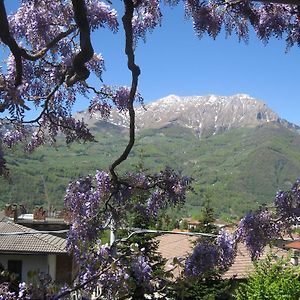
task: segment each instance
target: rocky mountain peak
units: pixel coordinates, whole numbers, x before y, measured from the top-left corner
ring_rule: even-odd
[[[190,128],[200,137],[207,136],[226,131],[232,128],[245,127],[254,127],[271,122],[277,122],[283,124],[291,129],[299,129],[298,127],[279,118],[279,116],[269,108],[265,103],[246,94],[238,94],[230,96],[220,96],[216,95],[198,96],[184,96],[170,95],[145,105],[145,108],[140,106],[136,108],[136,122],[137,130],[149,128],[158,129],[170,126],[180,126]],[[112,124],[124,127],[128,127],[129,123],[128,116],[120,113],[114,110],[111,114],[107,121]],[[79,116],[92,125],[101,119],[100,115],[95,115],[92,119],[88,120],[85,112]]]

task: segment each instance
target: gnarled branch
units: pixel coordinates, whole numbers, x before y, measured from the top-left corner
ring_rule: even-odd
[[[81,50],[75,57],[73,61],[73,67],[68,76],[66,82],[69,87],[78,81],[82,81],[86,80],[89,76],[90,72],[84,64],[88,62],[93,58],[94,52],[91,41],[90,36],[90,28],[89,23],[87,17],[86,5],[84,0],[72,0],[75,21],[79,29],[80,33],[80,44]]]
[[[127,56],[128,62],[128,68],[131,72],[132,76],[132,80],[128,103],[127,109],[128,107],[130,121],[129,134],[129,141],[124,151],[118,159],[114,161],[110,167],[110,172],[114,181],[118,182],[118,177],[115,171],[115,168],[124,161],[126,160],[133,147],[135,140],[135,112],[133,104],[137,90],[138,82],[138,78],[140,74],[140,69],[135,63],[134,45],[133,38],[132,20],[133,16],[134,8],[134,4],[132,0],[124,0],[125,8],[125,12],[122,20],[125,33],[126,43],[125,48],[125,52]]]

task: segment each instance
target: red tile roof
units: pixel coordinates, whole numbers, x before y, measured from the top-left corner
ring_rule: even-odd
[[[157,237],[160,242],[158,250],[165,259],[167,259],[166,270],[170,270],[173,269],[172,263],[174,258],[182,259],[184,261],[187,256],[192,252],[193,243],[198,238],[182,235],[171,234],[168,234]],[[238,279],[245,278],[249,272],[253,271],[254,267],[249,253],[243,243],[238,244],[237,256],[234,263],[226,273],[221,277],[226,278],[230,278],[234,276]],[[279,248],[275,247],[271,249],[267,247],[265,252],[262,258],[266,257],[266,254],[271,251],[276,254],[280,256],[286,256],[287,252]],[[181,270],[177,268],[172,272],[175,277],[179,275]]]
[[[300,241],[292,241],[294,242],[290,242],[286,244],[285,243],[285,247],[292,249],[299,249],[300,251]]]

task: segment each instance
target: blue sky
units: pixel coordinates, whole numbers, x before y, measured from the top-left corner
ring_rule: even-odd
[[[146,43],[140,41],[136,50],[136,61],[142,71],[140,78],[139,90],[144,97],[146,103],[163,97],[172,94],[183,96],[192,95],[205,95],[209,94],[228,95],[239,93],[245,93],[263,101],[283,118],[300,125],[300,86],[299,81],[300,70],[299,66],[300,48],[294,47],[285,54],[285,41],[273,39],[265,46],[251,33],[248,45],[243,42],[239,43],[237,37],[233,36],[226,39],[224,33],[220,33],[216,40],[206,36],[200,39],[194,35],[191,21],[185,20],[183,7],[181,5],[175,8],[163,8],[164,18],[161,27],[155,30],[152,34],[148,34]],[[121,26],[120,32],[114,35],[108,29],[100,30],[92,35],[95,50],[103,54],[106,64],[106,71],[103,76],[104,84],[130,85],[131,75],[127,69],[127,64],[124,52],[124,38]],[[74,110],[81,110],[86,108],[88,104],[86,99],[78,99]],[[9,11],[19,2],[17,0],[13,2],[5,1]],[[101,84],[94,81],[95,85]]]
[[[174,9],[168,8],[164,10],[163,26],[147,36],[147,40],[145,44],[140,40],[136,53],[136,61],[140,65],[142,72],[140,79],[139,89],[147,102],[172,94],[183,96],[192,95],[205,95],[209,94],[228,95],[239,93],[245,93],[264,101],[283,118],[300,125],[300,70],[299,65],[300,49],[295,47],[285,53],[285,40],[272,39],[266,46],[252,33],[248,45],[243,42],[239,43],[237,36],[232,36],[226,39],[224,32],[219,35],[216,40],[206,36],[200,40],[194,33],[191,21],[185,20],[183,8],[180,6]],[[130,84],[130,74],[126,68],[126,59],[123,53],[123,34],[111,36],[109,32],[103,31],[94,36],[94,40],[106,60],[106,72],[103,77],[104,81],[119,84]]]

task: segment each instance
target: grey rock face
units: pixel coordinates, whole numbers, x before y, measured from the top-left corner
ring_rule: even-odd
[[[200,137],[207,136],[226,131],[232,128],[247,127],[255,127],[270,122],[276,122],[293,130],[298,131],[299,127],[284,120],[280,119],[278,115],[274,112],[263,102],[255,99],[248,95],[241,94],[230,96],[218,96],[214,95],[202,96],[191,96],[183,97],[171,95],[146,105],[145,108],[141,107],[136,108],[136,130],[149,128],[158,129],[170,126],[177,125],[192,129]],[[124,127],[128,127],[129,123],[128,116],[117,112],[113,111],[107,121],[115,125]],[[101,119],[100,115],[96,115],[91,119],[87,118],[86,113],[81,113],[78,117],[82,117],[91,125]]]

